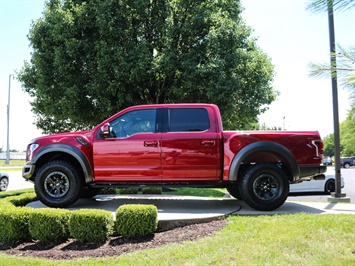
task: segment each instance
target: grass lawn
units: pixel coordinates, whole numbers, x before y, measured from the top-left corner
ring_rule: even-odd
[[[10,172],[21,171],[23,166],[25,165],[26,161],[24,160],[10,160],[10,164],[5,164],[5,160],[0,160],[0,172]]]
[[[257,216],[232,216],[228,218],[229,223],[225,228],[214,235],[194,242],[188,241],[182,244],[170,244],[159,248],[130,253],[116,258],[87,258],[65,261],[52,261],[41,259],[9,256],[0,253],[1,265],[90,265],[229,265],[355,265],[355,215],[337,215],[293,214],[291,215]]]
[[[8,266],[19,265],[105,265],[199,265],[293,265],[355,265],[355,215],[347,214],[307,214],[301,213],[286,215],[241,216],[235,215],[228,217],[228,224],[225,228],[214,235],[195,241],[188,241],[182,244],[170,244],[162,247],[129,253],[121,257],[89,258],[56,261],[18,256],[11,256],[0,253],[0,265]],[[200,189],[199,196],[223,196],[226,191],[218,189]],[[165,194],[192,195],[197,196],[197,189],[181,188]],[[3,197],[5,193],[17,193],[17,191],[0,193]]]

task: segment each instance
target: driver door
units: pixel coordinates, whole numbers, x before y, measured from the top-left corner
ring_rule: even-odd
[[[161,133],[156,131],[157,109],[143,109],[128,112],[110,121],[111,133],[111,137],[102,138],[98,137],[94,144],[94,163],[95,181],[112,181],[116,182],[127,181],[161,181]]]

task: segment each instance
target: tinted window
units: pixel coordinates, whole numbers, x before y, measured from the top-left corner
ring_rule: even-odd
[[[132,111],[121,116],[116,119],[110,123],[113,132],[117,138],[127,137],[139,133],[151,133],[155,132],[156,116],[156,110],[151,109],[149,110],[142,110]]]
[[[197,131],[204,131],[210,128],[209,119],[208,113],[206,109],[202,108],[177,108],[175,109],[169,109],[168,116],[169,126],[169,131],[172,132]]]

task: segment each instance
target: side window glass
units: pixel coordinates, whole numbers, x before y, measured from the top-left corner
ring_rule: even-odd
[[[147,110],[142,110],[132,111],[121,116],[109,123],[112,128],[112,133],[114,137],[119,138],[125,138],[133,135],[139,133],[155,133],[156,117],[156,109],[149,109]]]
[[[204,108],[178,108],[174,109],[172,107],[169,111],[169,119],[168,117],[169,125],[169,131],[172,132],[198,131],[204,131],[210,128],[209,118],[207,110]]]

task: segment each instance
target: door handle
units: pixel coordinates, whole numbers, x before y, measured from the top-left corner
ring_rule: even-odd
[[[201,143],[202,146],[214,146],[215,145],[215,141],[213,140],[202,140]]]
[[[144,146],[147,147],[157,147],[158,145],[158,141],[144,141]]]

